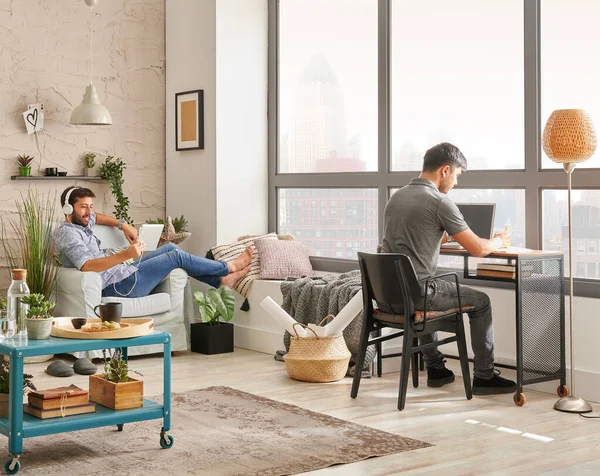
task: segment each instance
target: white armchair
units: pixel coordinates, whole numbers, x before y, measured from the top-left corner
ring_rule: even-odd
[[[151,317],[154,321],[154,328],[158,331],[171,333],[172,339],[172,351],[188,350],[188,337],[189,317],[193,311],[189,307],[191,303],[191,293],[188,283],[188,274],[182,269],[173,270],[148,296],[137,298],[113,297],[102,297],[101,278],[99,274],[94,272],[82,272],[75,268],[61,268],[57,285],[56,306],[53,315],[59,317],[96,317],[92,309],[99,304],[109,302],[119,302],[123,304],[122,318]],[[113,228],[100,225],[96,225],[93,232],[101,240],[103,248],[123,247],[128,244],[121,232]],[[163,352],[163,345],[131,347],[129,355],[137,355]],[[103,357],[100,351],[86,352],[77,356]]]

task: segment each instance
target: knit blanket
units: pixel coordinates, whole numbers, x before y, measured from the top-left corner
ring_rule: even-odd
[[[280,287],[283,295],[282,308],[287,312],[297,321],[304,324],[313,323],[317,324],[329,314],[337,315],[340,311],[361,288],[361,282],[360,271],[356,270],[339,275],[329,274],[324,276],[300,278],[282,282]],[[359,348],[363,317],[362,312],[343,330],[343,335],[351,356],[347,375],[353,377],[357,353]],[[363,378],[369,378],[371,374],[370,369],[376,352],[374,344],[367,349],[363,369]],[[278,351],[275,355],[275,360],[281,360],[289,349],[290,341],[290,334],[286,331],[284,337],[285,351]]]

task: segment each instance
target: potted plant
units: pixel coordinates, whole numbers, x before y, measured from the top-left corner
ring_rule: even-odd
[[[8,418],[9,404],[10,376],[10,366],[9,362],[3,362],[0,366],[0,418]],[[23,376],[23,392],[24,394],[31,390],[36,390],[36,388],[32,381],[33,375],[24,373]]]
[[[25,154],[17,156],[17,161],[19,165],[19,176],[25,177],[29,177],[31,174],[31,167],[30,165],[34,158],[35,157]]]
[[[134,408],[143,406],[143,381],[132,378],[128,375],[130,371],[127,361],[124,360],[120,350],[116,350],[109,359],[105,359],[103,374],[97,374],[89,376],[89,400],[115,410]]]
[[[202,323],[193,323],[191,326],[191,351],[207,354],[215,354],[233,352],[233,345],[234,339],[233,324],[228,323],[233,317],[234,312],[235,294],[233,290],[226,286],[222,286],[217,289],[212,288],[205,293],[197,290],[194,294],[194,299],[199,305],[199,309],[202,319]],[[221,322],[221,318],[226,322]]]
[[[0,217],[2,236],[0,240],[10,268],[27,270],[27,284],[31,292],[43,294],[48,301],[55,299],[56,285],[59,269],[59,265],[54,255],[54,235],[56,194],[44,194],[30,189],[27,194],[16,201],[17,214],[15,219]]]
[[[55,303],[47,300],[43,294],[35,293],[34,294],[26,295],[21,298],[22,303],[29,305],[27,312],[26,324],[27,328],[27,335],[29,339],[39,340],[44,339],[49,339],[53,320],[50,311],[55,307]]]
[[[120,157],[115,159],[113,156],[108,156],[100,166],[100,176],[108,182],[110,186],[111,192],[116,200],[114,216],[118,219],[123,219],[128,223],[133,223],[133,221],[129,215],[129,201],[128,197],[124,195],[123,190],[124,179],[123,177],[126,166]]]
[[[192,234],[187,231],[188,222],[183,215],[180,218],[176,217],[172,220],[170,216],[167,219],[167,224],[162,218],[152,219],[148,219],[145,223],[152,224],[161,224],[165,225],[164,229],[161,235],[158,246],[161,246],[166,243],[180,244],[182,242]]]
[[[81,159],[83,166],[84,166],[83,175],[87,177],[91,177],[96,175],[95,166],[96,166],[95,157],[96,159],[96,154],[89,152],[83,155]]]

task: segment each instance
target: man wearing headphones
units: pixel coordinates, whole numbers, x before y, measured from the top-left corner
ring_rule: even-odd
[[[133,226],[109,216],[93,212],[93,201],[95,194],[90,189],[79,187],[68,187],[61,195],[61,203],[65,221],[61,223],[56,232],[55,240],[60,259],[64,267],[78,268],[82,271],[92,271],[100,273],[102,277],[103,296],[121,296],[140,297],[148,295],[173,269],[182,268],[192,277],[215,287],[222,285],[232,286],[249,272],[252,250],[249,246],[239,257],[229,263],[202,258],[185,252],[173,244],[165,244],[141,259],[145,243],[137,241],[138,236],[137,231]],[[100,240],[93,235],[93,228],[96,224],[116,227],[123,232],[130,244],[128,248],[114,254],[109,254],[101,248]],[[126,263],[134,259],[132,264]]]

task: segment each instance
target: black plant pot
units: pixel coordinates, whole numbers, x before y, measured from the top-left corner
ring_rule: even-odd
[[[191,326],[191,351],[206,354],[216,354],[233,352],[234,336],[234,325],[229,323],[220,323],[217,325],[211,325],[207,323],[193,323]]]

